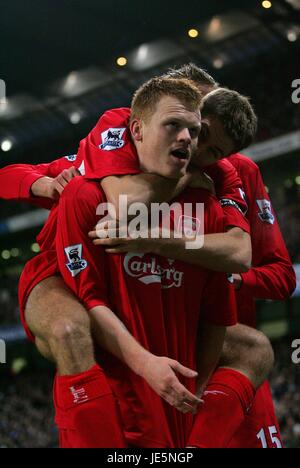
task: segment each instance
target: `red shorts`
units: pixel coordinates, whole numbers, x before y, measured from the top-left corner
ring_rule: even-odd
[[[21,321],[25,330],[26,334],[30,341],[35,341],[35,337],[30,331],[25,319],[25,309],[28,298],[31,292],[36,285],[47,278],[59,274],[56,254],[55,250],[42,252],[38,255],[26,263],[19,281],[19,302]]]
[[[230,443],[228,448],[282,448],[283,446],[278,423],[272,398],[269,382],[265,381],[259,389],[256,394],[252,408]]]

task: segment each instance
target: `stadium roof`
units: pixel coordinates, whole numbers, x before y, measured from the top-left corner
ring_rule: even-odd
[[[27,0],[23,3],[19,0],[2,1],[0,20],[0,77],[6,82],[8,96],[22,92],[37,94],[46,84],[63,77],[72,71],[94,65],[104,65],[119,55],[143,43],[163,37],[171,37],[217,14],[221,14],[234,8],[247,8],[262,3],[257,0],[231,0],[224,2],[213,0],[206,2],[195,0],[129,0],[110,0],[106,1],[92,0]]]

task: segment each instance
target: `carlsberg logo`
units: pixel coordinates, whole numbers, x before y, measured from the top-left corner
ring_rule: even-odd
[[[128,253],[124,259],[124,269],[128,275],[137,279],[147,285],[155,283],[160,283],[162,289],[168,289],[174,287],[178,288],[182,286],[184,273],[175,269],[173,259],[167,259],[165,267],[158,263],[158,260],[154,257],[150,257],[142,253]],[[160,261],[164,261],[161,258]]]

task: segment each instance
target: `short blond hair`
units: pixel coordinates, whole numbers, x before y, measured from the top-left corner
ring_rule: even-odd
[[[134,94],[131,105],[131,120],[139,118],[145,121],[151,117],[155,111],[158,103],[162,97],[167,96],[175,97],[190,110],[194,112],[200,108],[203,95],[193,83],[186,79],[177,79],[166,77],[154,77],[142,85]]]

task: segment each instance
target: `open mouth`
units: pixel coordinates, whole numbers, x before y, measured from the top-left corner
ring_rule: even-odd
[[[180,149],[176,149],[172,151],[171,150],[171,155],[181,160],[185,160],[189,158],[189,154],[188,150]]]

